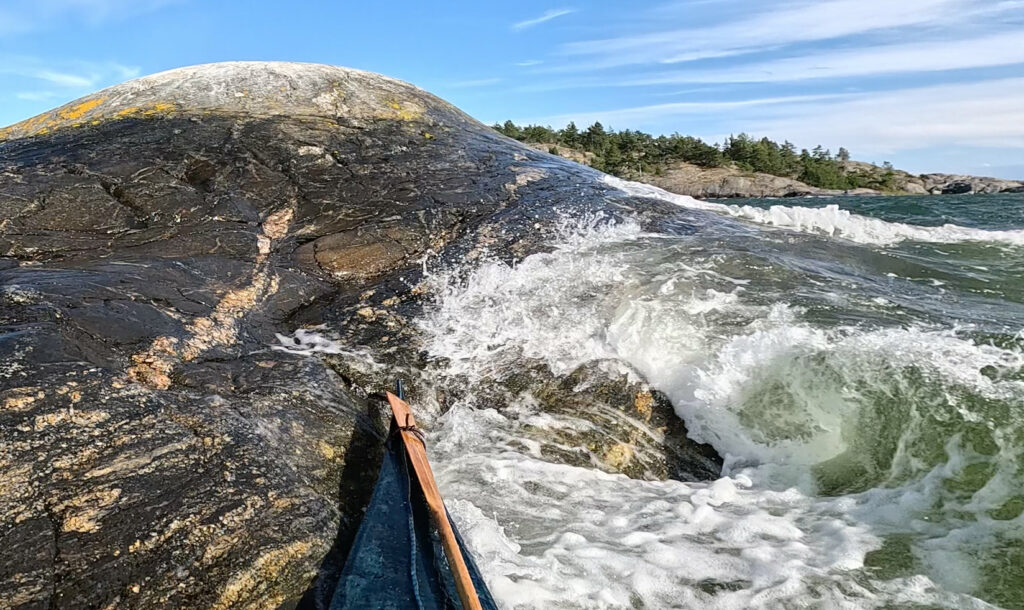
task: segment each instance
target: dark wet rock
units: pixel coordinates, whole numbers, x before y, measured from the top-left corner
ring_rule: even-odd
[[[425,297],[420,286],[425,255],[441,264],[489,255],[513,260],[544,248],[551,226],[563,214],[635,215],[644,225],[691,231],[695,214],[661,202],[630,198],[602,183],[597,172],[511,142],[422,90],[378,75],[322,66],[243,63],[189,68],[120,85],[0,131],[0,546],[0,598],[7,607],[128,608],[176,607],[269,608],[302,596],[322,565],[329,576],[341,560],[375,478],[382,427],[378,404],[368,397],[385,377],[342,375],[322,358],[302,358],[270,349],[277,333],[289,334],[301,326],[328,324],[353,348],[368,350],[389,367],[418,365],[414,320]],[[685,459],[660,457],[635,461],[643,476],[683,476]],[[678,436],[662,400],[646,426],[666,431],[644,447]],[[618,398],[603,398],[611,409],[629,410],[634,386],[615,383]],[[583,409],[583,400],[574,398],[551,408]],[[576,382],[552,381],[552,396]]]
[[[969,194],[975,191],[970,182],[956,181],[941,186],[941,194],[947,195],[950,194]]]
[[[565,377],[554,377],[541,366],[530,373],[505,382],[520,398],[525,394],[539,402],[541,412],[559,417],[564,421],[575,420],[575,424],[550,427],[526,426],[520,431],[527,437],[540,443],[541,453],[555,461],[625,474],[632,478],[656,480],[673,479],[685,481],[714,479],[721,473],[722,461],[712,447],[688,440],[685,423],[675,413],[671,404],[665,395],[649,387],[635,371],[626,371],[619,362],[596,361],[583,365]]]

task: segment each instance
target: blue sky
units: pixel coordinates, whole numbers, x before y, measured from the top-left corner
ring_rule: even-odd
[[[337,64],[379,72],[406,80],[442,96],[486,123],[507,119],[560,126],[573,119],[580,125],[597,120],[613,128],[696,135],[712,141],[744,131],[806,146],[848,147],[859,160],[893,163],[914,172],[947,171],[1024,178],[1024,0],[722,0],[447,2],[396,0],[385,2],[251,0],[246,2],[203,0],[1,0],[0,5],[0,125],[15,122],[105,86],[138,76],[185,65],[228,60],[285,60]]]

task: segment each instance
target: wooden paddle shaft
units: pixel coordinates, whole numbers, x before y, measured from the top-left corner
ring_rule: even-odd
[[[401,434],[406,450],[422,489],[431,515],[439,532],[444,550],[453,573],[457,591],[465,610],[483,610],[481,605],[446,510],[427,458],[425,446],[422,440],[412,430],[402,430]],[[411,428],[416,425],[409,404],[388,391],[387,396],[396,421],[400,427]]]

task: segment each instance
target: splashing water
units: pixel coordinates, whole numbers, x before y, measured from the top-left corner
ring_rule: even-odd
[[[828,607],[1024,608],[1024,335],[1024,299],[1015,279],[1024,264],[1018,227],[995,230],[920,227],[857,216],[858,234],[847,225],[835,230],[710,208],[727,216],[695,235],[644,234],[636,224],[586,221],[578,232],[565,228],[552,252],[533,255],[512,266],[490,261],[433,278],[436,298],[421,322],[439,383],[460,378],[472,390],[438,421],[432,434],[434,462],[450,506],[499,601],[509,608]],[[523,425],[560,425],[527,399],[499,411],[489,407],[482,380],[505,377],[539,361],[561,376],[588,361],[618,360],[668,395],[695,439],[712,444],[727,460],[723,478],[711,483],[649,482],[541,460],[519,433]],[[795,230],[735,230],[734,216]]]

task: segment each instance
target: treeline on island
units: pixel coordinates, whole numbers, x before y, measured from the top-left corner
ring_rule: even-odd
[[[581,131],[572,121],[563,129],[555,130],[548,126],[532,125],[523,126],[507,121],[492,127],[506,136],[528,143],[548,144],[550,153],[559,154],[559,146],[584,153],[585,161],[594,168],[616,176],[627,178],[644,173],[659,175],[672,163],[683,162],[705,167],[735,166],[743,170],[793,178],[811,186],[828,189],[872,188],[883,192],[896,189],[896,173],[887,162],[880,171],[847,171],[843,163],[850,160],[849,152],[842,147],[834,156],[831,151],[818,146],[811,150],[799,150],[790,142],[778,143],[767,138],[757,139],[743,133],[730,137],[723,143],[710,144],[698,138],[678,134],[655,136],[639,131],[606,129],[599,121]]]

